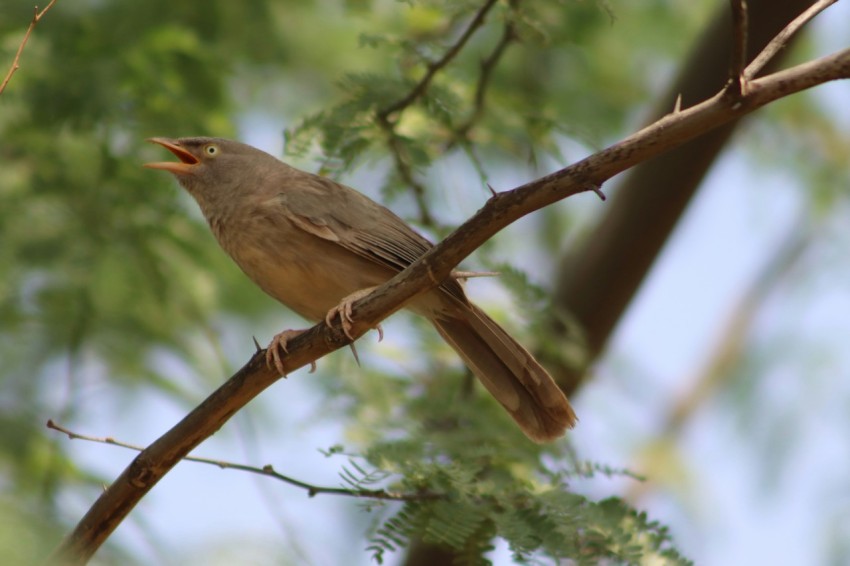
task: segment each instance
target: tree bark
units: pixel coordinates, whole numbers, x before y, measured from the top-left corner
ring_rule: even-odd
[[[583,334],[580,338],[587,348],[586,364],[576,367],[551,357],[542,360],[568,395],[573,394],[580,385],[588,365],[597,359],[603,351],[612,333],[699,186],[738,125],[737,121],[714,130],[669,152],[634,167],[617,188],[599,223],[577,247],[568,251],[561,259],[553,298],[554,312],[566,314],[576,325],[566,325],[562,320],[552,320],[556,335],[566,340],[579,338],[571,335],[577,325]],[[724,4],[683,63],[681,71],[651,113],[649,123],[670,112],[681,93],[681,107],[686,108],[711,96],[723,87],[729,76],[733,42],[730,9]],[[750,21],[747,61],[751,60],[786,24],[811,4],[810,0],[775,1],[771,0],[749,0]]]

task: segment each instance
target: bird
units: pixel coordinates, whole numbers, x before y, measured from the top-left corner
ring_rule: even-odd
[[[179,161],[145,163],[145,167],[170,172],[197,203],[220,246],[255,284],[276,300],[312,323],[339,317],[346,335],[351,325],[351,303],[388,280],[426,253],[433,245],[393,212],[352,188],[325,177],[296,169],[260,149],[233,140],[211,137],[151,138],[147,140],[168,149]],[[450,276],[436,288],[414,298],[404,307],[429,320],[442,338],[453,348],[490,394],[505,408],[528,438],[538,443],[555,440],[576,424],[576,415],[563,392],[535,358],[469,298],[456,278]],[[281,357],[289,340],[302,331],[286,330],[275,336],[266,351],[267,363],[283,375]]]

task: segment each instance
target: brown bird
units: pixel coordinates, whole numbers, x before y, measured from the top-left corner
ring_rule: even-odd
[[[351,188],[324,177],[297,170],[263,151],[241,143],[219,138],[195,137],[178,139],[150,138],[170,151],[181,161],[150,163],[145,166],[170,172],[197,201],[217,240],[250,279],[271,296],[310,321],[329,321],[338,315],[347,333],[350,326],[352,301],[385,282],[423,255],[433,245],[389,210]],[[525,349],[483,311],[468,300],[459,282],[449,277],[439,287],[412,300],[405,307],[428,319],[532,441],[541,442],[553,440],[575,425],[576,417],[567,399],[543,367]],[[282,373],[281,350],[286,352],[286,342],[299,332],[287,330],[274,338],[267,351],[267,361]]]

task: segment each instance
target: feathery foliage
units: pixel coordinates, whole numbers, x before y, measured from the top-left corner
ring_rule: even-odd
[[[491,174],[522,180],[602,144],[635,123],[715,3],[630,2],[561,0],[455,0],[280,2],[214,0],[182,2],[58,1],[28,46],[21,68],[0,100],[0,225],[3,241],[0,253],[0,480],[6,488],[0,510],[0,550],[14,562],[35,563],[56,542],[107,478],[42,429],[47,416],[81,424],[137,406],[140,390],[186,408],[223,375],[227,360],[243,361],[248,349],[228,352],[218,337],[223,326],[252,330],[280,313],[219,251],[190,202],[168,181],[139,166],[162,155],[142,142],[147,136],[204,134],[245,138],[251,117],[285,138],[285,152],[336,176],[349,175],[365,163],[383,174],[384,194],[426,229],[439,233],[445,218],[486,198],[485,183]],[[378,562],[414,541],[450,548],[459,564],[485,564],[495,538],[506,540],[517,563],[566,558],[579,564],[660,562],[687,563],[673,548],[668,530],[614,496],[595,501],[575,488],[585,478],[606,475],[633,477],[630,472],[580,460],[564,442],[542,447],[529,444],[495,403],[477,392],[457,359],[423,321],[404,326],[409,345],[386,352],[380,364],[367,349],[360,369],[337,357],[322,361],[315,381],[325,395],[315,421],[338,415],[346,420],[346,443],[357,447],[340,473],[343,486],[355,490],[385,489],[410,496],[404,501],[367,500],[364,505],[374,516],[367,549]],[[779,148],[813,183],[815,216],[839,208],[848,145],[830,118],[800,102],[791,102],[750,133],[765,153]],[[498,280],[511,300],[486,309],[512,323],[521,317],[509,311],[519,304],[524,328],[513,328],[534,351],[584,367],[587,361],[580,328],[571,342],[553,340],[540,321],[550,308],[550,288],[538,270],[533,278],[496,245],[485,251],[484,265],[502,273]],[[574,219],[557,208],[542,213],[545,222],[510,236],[554,264]],[[12,0],[0,20],[0,57],[10,62],[31,14],[32,2]],[[733,397],[746,416],[763,395],[760,386],[743,384]],[[101,558],[127,564],[132,558],[113,545]],[[813,137],[786,134],[814,121],[822,127]],[[624,38],[614,23],[633,19],[644,22]],[[464,44],[462,37],[484,8],[487,12]],[[566,326],[574,325],[567,313],[555,313]],[[476,172],[481,186],[465,190]],[[145,433],[163,424],[145,422]]]

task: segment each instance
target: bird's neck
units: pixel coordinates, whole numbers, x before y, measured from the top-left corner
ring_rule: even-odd
[[[220,195],[213,195],[206,193],[202,195],[193,194],[214,235],[222,247],[233,257],[238,252],[236,244],[241,235],[253,231],[262,212],[261,207],[254,203],[249,194],[243,193],[236,189],[223,199]]]

